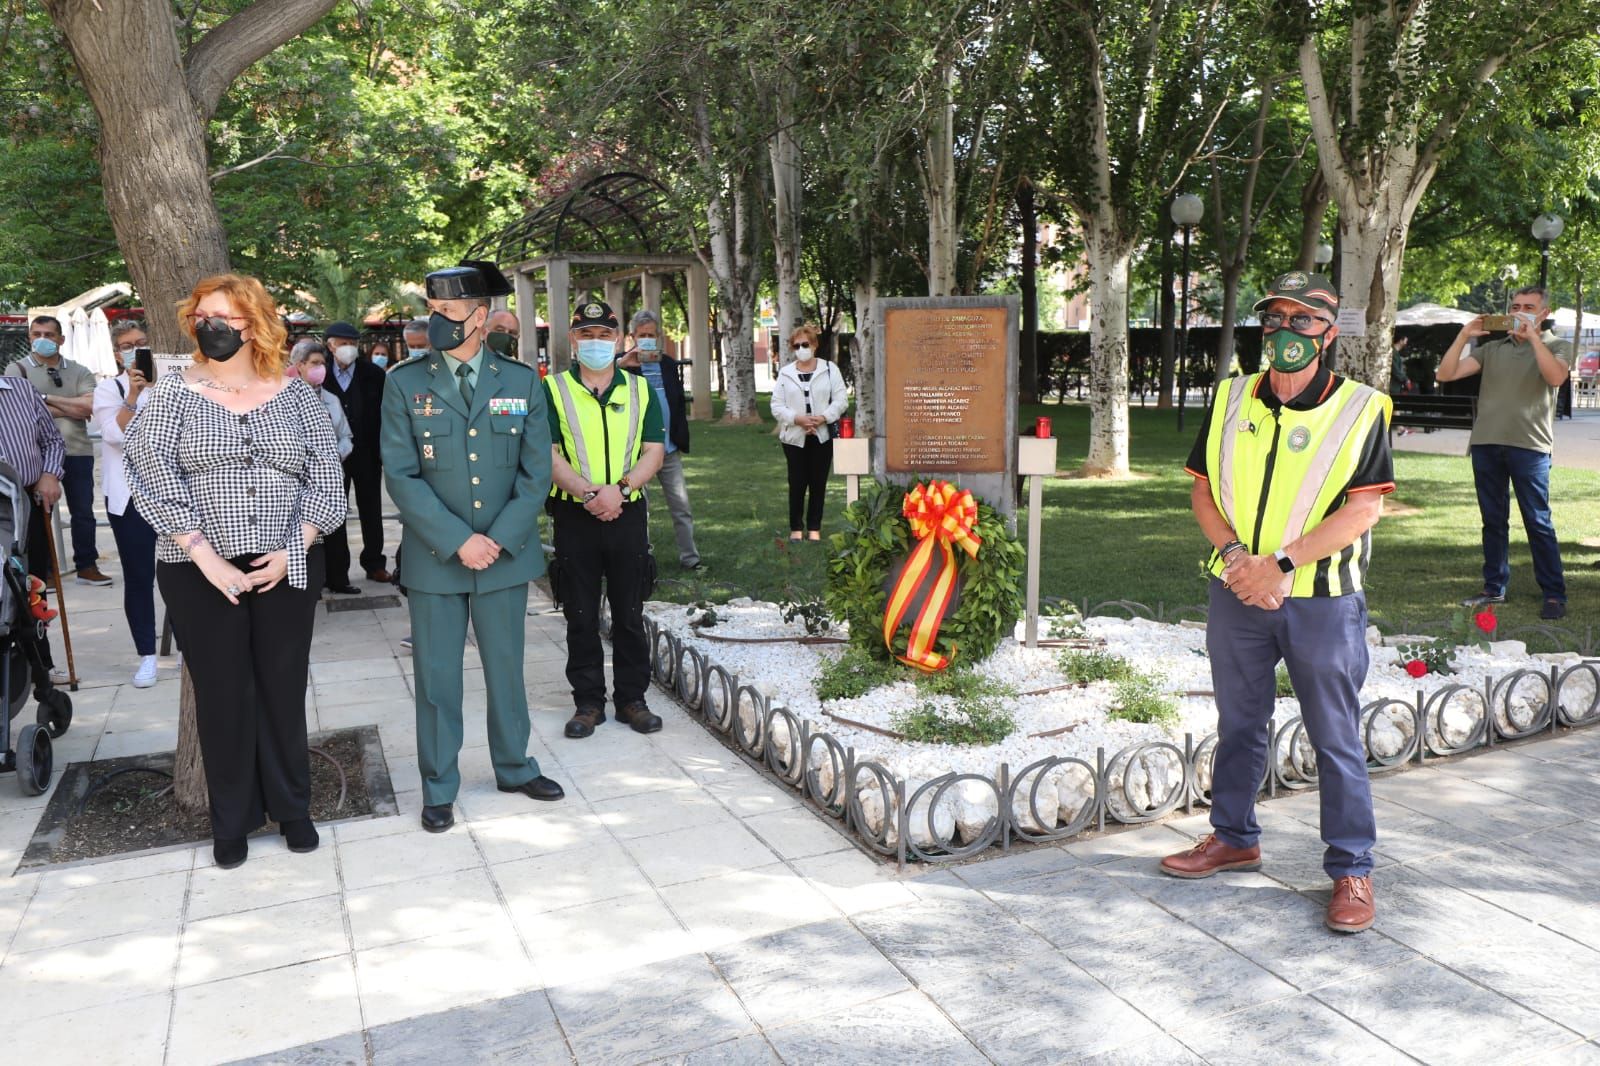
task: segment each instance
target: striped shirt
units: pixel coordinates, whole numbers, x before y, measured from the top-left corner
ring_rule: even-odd
[[[25,377],[0,377],[0,456],[14,467],[22,485],[31,488],[45,472],[62,478],[64,468],[65,442],[40,394]]]
[[[156,557],[163,562],[184,562],[188,557],[172,536],[198,528],[221,557],[231,559],[287,550],[289,583],[295,588],[307,588],[307,565],[300,523],[309,523],[325,534],[341,527],[346,520],[347,500],[331,422],[321,400],[304,381],[292,380],[271,398],[246,414],[233,413],[175,374],[161,378],[127,429],[123,457],[136,509],[161,536]]]

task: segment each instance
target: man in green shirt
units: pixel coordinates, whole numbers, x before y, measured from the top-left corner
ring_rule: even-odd
[[[1574,360],[1573,346],[1540,329],[1548,313],[1548,296],[1542,287],[1530,286],[1513,293],[1510,309],[1515,325],[1508,334],[1467,347],[1469,343],[1489,335],[1481,315],[1465,323],[1437,369],[1436,380],[1446,382],[1482,374],[1477,413],[1469,444],[1483,525],[1482,540],[1484,558],[1482,591],[1461,601],[1467,607],[1505,602],[1510,571],[1508,552],[1509,506],[1508,484],[1514,490],[1530,545],[1535,576],[1543,594],[1542,619],[1555,620],[1565,617],[1567,598],[1560,552],[1549,505],[1549,475],[1556,390],[1568,379]]]
[[[109,587],[113,580],[98,569],[94,507],[94,446],[87,432],[96,380],[89,368],[65,358],[60,349],[65,339],[59,319],[49,316],[38,316],[29,324],[30,354],[7,367],[6,375],[27,378],[41,395],[66,445],[62,490],[69,511],[73,550],[73,563],[78,583]]]

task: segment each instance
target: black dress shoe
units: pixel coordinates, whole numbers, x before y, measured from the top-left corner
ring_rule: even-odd
[[[588,707],[590,708],[579,708],[565,726],[565,737],[579,739],[591,736],[595,728],[606,721],[606,715],[603,708]]]
[[[290,820],[280,823],[280,830],[290,851],[297,853],[308,853],[317,849],[320,841],[318,833],[312,820],[309,818]]]
[[[236,868],[246,861],[248,853],[248,844],[245,838],[231,839],[219,838],[214,840],[213,849],[214,862],[217,867],[224,870]]]
[[[662,719],[650,711],[643,700],[635,700],[616,711],[617,722],[628,724],[637,733],[646,734],[658,731],[662,728]]]
[[[325,586],[332,593],[344,595],[359,595],[361,591],[359,588],[347,582],[342,584],[329,584]]]
[[[517,785],[497,785],[499,791],[510,793],[521,793],[532,799],[544,801],[556,801],[564,798],[565,793],[561,785],[549,778],[541,775],[527,782]]]
[[[430,833],[444,832],[454,825],[453,804],[447,804],[437,805],[424,805],[421,814],[421,826]]]
[[[1564,600],[1546,599],[1542,606],[1540,617],[1545,620],[1559,620],[1565,617],[1567,613],[1567,606]]]

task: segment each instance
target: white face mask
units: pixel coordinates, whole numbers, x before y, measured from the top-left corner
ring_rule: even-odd
[[[797,361],[809,361],[812,357],[812,351],[809,346],[803,345],[794,349],[795,357]]]
[[[349,366],[357,359],[358,351],[357,347],[353,345],[345,345],[335,349],[333,354],[340,366]]]

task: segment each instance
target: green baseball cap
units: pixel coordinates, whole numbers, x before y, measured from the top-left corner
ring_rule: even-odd
[[[1337,290],[1325,275],[1296,270],[1281,274],[1269,285],[1266,293],[1253,307],[1258,313],[1274,300],[1290,300],[1316,312],[1322,313],[1331,320],[1337,316],[1339,301]]]

